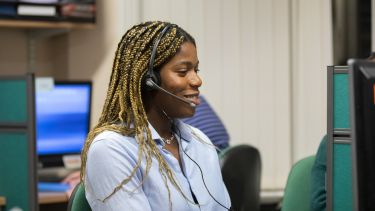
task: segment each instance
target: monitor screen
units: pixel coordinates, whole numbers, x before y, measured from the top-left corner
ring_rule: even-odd
[[[354,192],[353,193],[355,210],[363,211],[366,210],[372,210],[375,199],[375,63],[364,60],[351,60],[349,73],[350,83],[351,115],[351,121],[353,145],[353,176],[354,180],[353,187]]]
[[[37,150],[40,160],[45,160],[45,158],[67,154],[73,154],[80,153],[89,130],[91,99],[91,82],[55,82],[53,89],[45,91],[46,90],[36,92],[36,128]]]

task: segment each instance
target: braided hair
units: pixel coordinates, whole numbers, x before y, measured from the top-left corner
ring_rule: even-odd
[[[165,22],[155,21],[142,23],[134,26],[125,33],[118,45],[115,56],[107,94],[103,109],[98,123],[89,133],[84,145],[82,153],[81,178],[82,183],[85,179],[87,155],[90,146],[96,136],[103,131],[113,131],[126,136],[131,136],[135,138],[139,146],[136,165],[127,178],[124,178],[122,182],[116,186],[110,195],[103,199],[103,202],[119,190],[130,181],[140,167],[143,158],[146,163],[145,177],[147,177],[152,161],[153,157],[157,159],[159,166],[159,171],[163,179],[168,192],[170,209],[172,205],[170,191],[167,181],[169,180],[174,187],[188,200],[182,191],[174,177],[171,169],[161,154],[152,138],[142,97],[144,90],[142,81],[147,71],[151,54],[155,40],[167,24],[170,24]],[[179,50],[184,42],[190,42],[195,45],[195,40],[185,31],[176,25],[172,25],[162,38],[157,48],[154,64],[154,69],[158,70],[174,56]]]

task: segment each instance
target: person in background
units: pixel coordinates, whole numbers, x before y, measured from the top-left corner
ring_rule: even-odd
[[[68,174],[61,182],[69,185],[69,189],[66,192],[67,196],[70,197],[74,189],[80,182],[80,173],[79,169]]]
[[[199,92],[202,81],[198,74],[198,60],[195,41],[187,32],[177,25],[164,22],[155,21],[144,23],[134,26],[125,33],[120,42],[116,53],[106,100],[98,123],[90,132],[84,146],[82,154],[81,179],[84,185],[87,200],[93,210],[219,210],[231,210],[230,198],[222,179],[218,156],[215,148],[207,136],[198,129],[186,124],[179,119],[193,116],[196,108],[200,103]]]
[[[324,136],[321,142],[317,151],[314,163],[311,172],[311,183],[310,181],[311,187],[311,198],[310,203],[311,211],[322,211],[326,210],[326,187],[327,155],[327,136]]]

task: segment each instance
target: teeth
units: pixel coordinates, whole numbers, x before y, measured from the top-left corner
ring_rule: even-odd
[[[186,98],[192,99],[196,98],[196,96],[186,96]]]

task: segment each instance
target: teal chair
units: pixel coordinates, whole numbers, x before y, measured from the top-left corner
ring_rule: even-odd
[[[79,183],[75,188],[72,193],[71,197],[70,197],[68,205],[68,211],[91,211],[91,208],[87,201],[85,196],[85,192],[84,185],[81,183]]]
[[[289,174],[284,192],[284,197],[282,203],[282,211],[310,211],[310,180],[311,170],[315,160],[315,155],[313,155],[300,160],[294,164]]]

